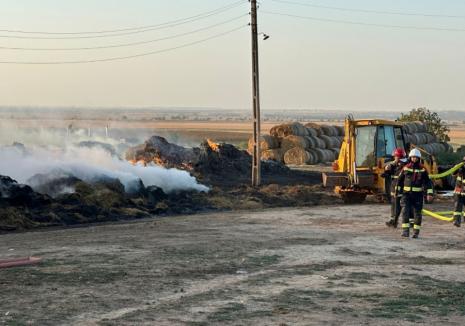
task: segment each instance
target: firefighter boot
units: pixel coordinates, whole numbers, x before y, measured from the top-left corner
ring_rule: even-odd
[[[386,222],[386,226],[396,228],[397,226],[394,219],[392,217],[390,220]]]
[[[454,226],[459,227],[461,226],[461,212],[460,214],[454,213],[454,223],[453,221]]]
[[[413,234],[412,237],[412,238],[417,239],[419,236],[420,230],[416,229],[415,229]]]
[[[401,236],[404,237],[408,238],[409,236],[409,230],[408,228],[404,228],[402,233]]]

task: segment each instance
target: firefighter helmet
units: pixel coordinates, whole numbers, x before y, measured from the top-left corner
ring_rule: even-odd
[[[406,153],[404,149],[402,148],[397,148],[393,151],[392,156],[400,158],[404,158],[406,155]]]
[[[409,154],[409,157],[416,157],[421,158],[421,152],[417,149],[415,148],[411,150]]]

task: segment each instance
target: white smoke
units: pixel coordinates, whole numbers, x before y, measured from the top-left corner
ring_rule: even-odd
[[[185,190],[192,190],[206,192],[210,189],[198,183],[196,179],[187,172],[175,169],[168,169],[157,166],[144,167],[139,165],[135,166],[127,162],[111,156],[108,152],[100,148],[80,148],[73,146],[67,146],[63,148],[45,148],[37,147],[27,148],[27,154],[15,147],[0,147],[0,175],[6,175],[22,183],[27,183],[28,179],[37,174],[46,174],[56,170],[60,170],[85,181],[91,181],[103,177],[118,178],[128,191],[140,178],[146,186],[158,186],[166,193]]]

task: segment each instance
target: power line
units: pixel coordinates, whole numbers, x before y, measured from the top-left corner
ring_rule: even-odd
[[[73,61],[62,61],[36,62],[32,61],[28,62],[6,61],[0,61],[0,64],[28,65],[54,65],[77,64],[95,63],[102,62],[106,62],[131,59],[168,52],[175,50],[192,46],[198,44],[227,35],[249,26],[248,24],[220,33],[219,33],[209,37],[192,42],[183,44],[178,46],[159,50],[132,55],[126,56],[114,57],[98,59],[94,59]]]
[[[185,36],[208,30],[212,29],[216,27],[224,25],[250,15],[248,14],[244,14],[225,21],[194,30],[182,33],[164,37],[145,41],[135,42],[130,43],[118,44],[104,46],[86,47],[64,48],[35,48],[13,47],[6,47],[0,46],[0,50],[10,50],[33,51],[69,51],[92,50],[105,49],[127,47],[148,44],[166,40],[174,39]]]
[[[166,23],[143,29],[137,29],[129,32],[125,32],[113,34],[98,35],[86,36],[67,36],[53,37],[31,36],[0,35],[0,38],[19,39],[26,39],[49,40],[59,40],[82,39],[87,39],[104,38],[121,36],[138,34],[143,33],[150,31],[158,30],[175,27],[204,19],[212,16],[217,15],[232,9],[243,3],[243,1],[235,3],[235,5],[200,16],[191,19],[173,23]]]
[[[463,19],[465,16],[457,15],[446,15],[438,14],[418,13],[409,12],[389,11],[370,10],[364,9],[355,9],[343,7],[326,6],[300,2],[284,0],[270,0],[279,3],[297,5],[310,7],[317,8],[327,9],[340,11],[353,12],[367,13],[374,14],[391,15],[414,16],[428,17],[443,18],[458,18]]]
[[[222,12],[236,7],[248,1],[240,0],[213,10],[205,12],[192,16],[163,23],[158,24],[154,25],[150,25],[135,27],[116,29],[111,30],[89,31],[65,32],[36,31],[15,30],[9,29],[0,29],[0,32],[12,33],[23,34],[32,34],[55,35],[68,35],[91,34],[105,34],[122,32],[138,30],[144,30],[162,26],[167,25],[176,24],[188,20],[199,18],[204,16]]]
[[[315,17],[307,16],[303,16],[284,13],[267,11],[262,10],[261,13],[265,14],[281,16],[296,18],[323,22],[343,24],[354,25],[368,26],[386,28],[404,29],[417,30],[441,31],[454,32],[465,32],[465,29],[450,28],[432,27],[411,26],[403,25],[392,25],[384,24],[368,23],[353,21],[340,20],[319,18]]]

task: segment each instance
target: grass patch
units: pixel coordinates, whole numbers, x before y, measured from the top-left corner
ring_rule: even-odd
[[[412,321],[420,320],[427,316],[446,316],[450,314],[457,314],[465,316],[465,282],[453,282],[440,280],[429,277],[422,277],[418,276],[408,281],[410,285],[397,297],[381,301],[370,313],[371,316],[381,318],[401,318]]]
[[[255,318],[262,317],[271,316],[273,312],[266,310],[248,310],[246,306],[242,303],[232,302],[209,315],[208,314],[207,320],[210,322],[220,323],[225,322],[235,322],[253,319]]]

